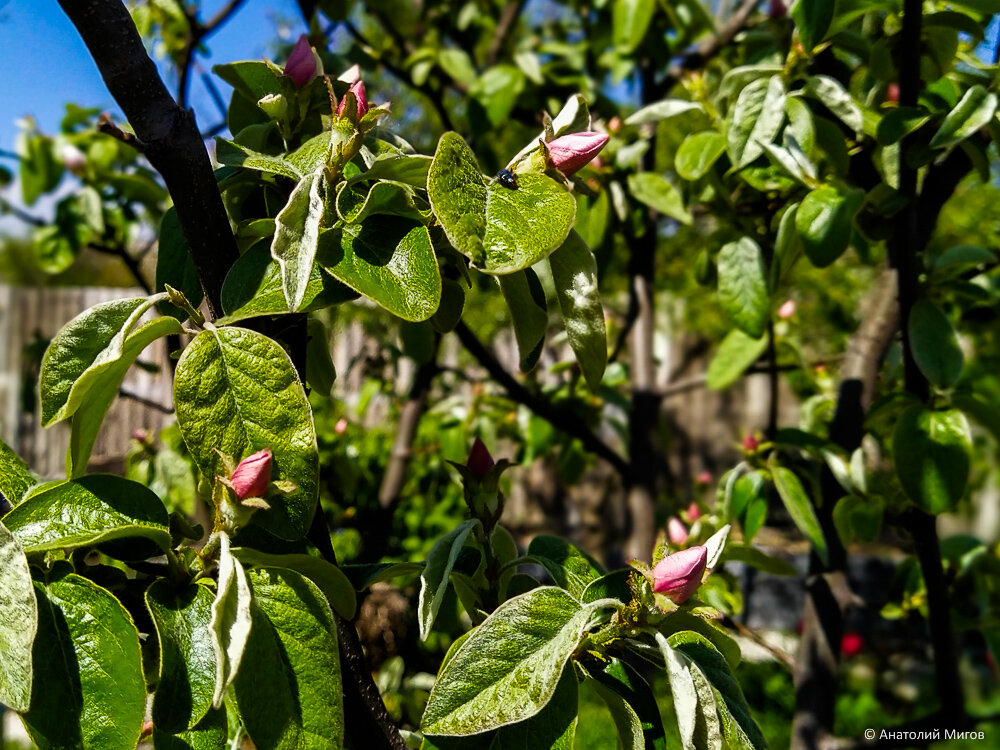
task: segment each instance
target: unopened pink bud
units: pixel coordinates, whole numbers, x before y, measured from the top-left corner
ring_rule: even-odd
[[[342,417],[336,423],[334,427],[334,432],[339,435],[341,435],[345,433],[347,429],[348,425],[347,419]]]
[[[362,80],[359,79],[350,86],[349,91],[355,96],[357,104],[357,116],[359,119],[364,116],[368,109],[364,84]],[[340,116],[344,110],[345,101],[342,99],[338,106],[337,115]]]
[[[668,538],[671,543],[678,546],[682,545],[687,541],[688,535],[688,531],[682,521],[675,517],[671,517],[668,522],[667,529]]]
[[[466,466],[478,480],[482,480],[493,467],[495,462],[484,443],[477,437],[475,440],[467,460]]]
[[[772,18],[784,18],[788,12],[788,7],[784,0],[771,0],[769,10],[769,16]]]
[[[848,632],[843,634],[842,638],[841,649],[842,654],[846,657],[855,656],[863,650],[864,644],[864,640],[862,636],[855,632]]]
[[[270,481],[272,457],[272,452],[270,448],[266,448],[245,458],[238,464],[230,478],[230,483],[238,499],[242,500],[246,498],[259,498],[265,495]]]
[[[69,143],[64,143],[59,150],[59,158],[65,168],[74,174],[81,175],[85,169],[87,161],[87,157],[79,148],[74,145]]]
[[[711,483],[713,478],[711,472],[706,470],[699,473],[696,478],[696,483],[706,485]]]
[[[759,447],[759,442],[755,436],[751,434],[747,434],[743,439],[741,444],[744,450],[748,452],[755,452]]]
[[[652,570],[654,591],[666,595],[676,604],[680,604],[687,600],[700,586],[706,570],[707,558],[707,548],[701,544],[664,557]]]
[[[566,175],[571,175],[595,158],[608,141],[608,135],[598,132],[589,131],[585,132],[574,133],[561,136],[546,144],[548,151],[550,165]]]
[[[303,34],[296,43],[284,67],[284,73],[293,79],[297,87],[302,87],[316,75],[317,69],[316,60],[307,36]]]
[[[693,522],[699,519],[702,515],[700,507],[696,502],[692,502],[689,506],[687,510],[687,516],[689,521]],[[711,478],[710,476],[709,476],[709,482]]]
[[[780,306],[777,312],[778,317],[782,319],[788,319],[794,316],[796,311],[796,304],[794,300],[789,299]]]

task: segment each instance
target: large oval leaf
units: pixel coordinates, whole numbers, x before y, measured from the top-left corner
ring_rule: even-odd
[[[155,728],[172,735],[184,732],[199,723],[211,707],[216,678],[216,660],[209,629],[214,595],[204,586],[194,584],[176,591],[165,580],[159,580],[147,589],[145,599],[157,631],[160,654],[159,680],[154,698],[152,714]]]
[[[78,575],[64,572],[45,585],[35,583],[38,602],[39,625],[33,651],[35,677],[30,710],[22,716],[28,733],[41,750],[76,748],[84,750],[127,750],[136,746],[141,733],[146,702],[146,693],[138,635],[130,615],[110,593]]]
[[[498,277],[501,290],[510,312],[519,352],[519,369],[523,372],[530,372],[537,364],[548,327],[548,312],[544,291],[534,271],[529,269]]]
[[[496,610],[469,636],[442,670],[428,700],[422,722],[422,730],[429,735],[469,735],[484,732],[527,719],[541,711],[552,697],[567,662],[582,638],[591,616],[591,609],[583,606],[567,592],[555,587],[541,587],[507,601]]]
[[[325,208],[323,193],[324,180],[322,170],[305,175],[292,191],[287,203],[275,218],[275,232],[271,246],[271,254],[280,267],[283,291],[289,310],[297,312],[301,307],[311,275],[317,250],[321,221]]]
[[[605,571],[592,557],[561,537],[545,534],[539,534],[533,538],[528,547],[526,554],[539,562],[557,585],[567,590],[574,598],[581,599],[588,586],[605,575]]]
[[[211,606],[208,631],[213,654],[214,668],[212,707],[217,709],[222,706],[226,691],[233,682],[242,663],[252,629],[252,596],[247,576],[240,562],[232,555],[229,536],[224,532],[220,532],[217,537],[219,544],[217,589]]]
[[[442,284],[438,265],[427,228],[416,222],[399,216],[375,215],[359,225],[351,225],[321,233],[318,260],[319,265],[338,280],[405,320],[422,321],[431,317],[440,305]]]
[[[768,79],[758,78],[746,86],[740,93],[735,104],[730,110],[726,121],[727,129],[727,146],[733,166],[738,169],[748,165],[763,153],[763,144],[771,143],[779,132],[785,116],[784,108],[786,95],[781,76],[775,75]]]
[[[0,522],[0,611],[3,615],[0,619],[0,702],[16,711],[23,712],[28,711],[32,689],[32,646],[38,626],[37,606],[29,568],[23,549],[14,536]]]
[[[796,526],[811,543],[819,556],[825,563],[828,559],[828,553],[827,544],[811,501],[796,474],[791,470],[784,467],[774,467],[772,474],[773,481],[780,497]]]
[[[237,547],[232,549],[232,554],[243,563],[253,566],[290,569],[306,577],[321,590],[332,608],[345,619],[354,619],[357,603],[354,588],[350,580],[340,568],[318,557],[304,554],[270,554],[248,547]]]
[[[4,518],[4,523],[27,552],[35,552],[91,546],[122,538],[147,538],[164,550],[170,547],[167,511],[158,496],[142,484],[113,475],[95,474],[68,481],[58,482],[40,486]]]
[[[997,110],[998,102],[997,95],[977,83],[970,87],[953,109],[946,117],[938,130],[930,141],[931,148],[949,147],[969,137],[989,122]]]
[[[437,539],[428,554],[427,561],[420,578],[421,582],[418,605],[418,621],[421,640],[426,640],[446,593],[450,576],[456,561],[470,534],[481,525],[477,518],[464,522],[447,534]]]
[[[738,328],[734,328],[723,340],[716,354],[709,365],[706,381],[708,387],[714,389],[723,389],[736,382],[746,369],[756,362],[767,346],[767,337],[753,338]]]
[[[814,266],[821,268],[830,265],[847,249],[850,241],[853,219],[865,195],[861,190],[855,190],[845,193],[833,187],[823,187],[812,191],[806,195],[797,210],[795,219],[798,232],[806,254]]]
[[[470,148],[457,133],[446,133],[441,138],[428,175],[427,188],[431,206],[453,246],[473,261],[476,266],[487,273],[506,274],[527,268],[545,257],[563,243],[575,221],[576,201],[564,188],[549,177],[539,174],[520,174],[517,189],[511,189],[482,175]]]
[[[751,237],[743,237],[737,241],[728,243],[720,250],[717,261],[719,298],[723,308],[733,323],[750,337],[757,339],[764,335],[770,315],[770,307],[767,284],[767,273],[760,247]]]
[[[203,474],[210,479],[224,472],[217,450],[237,460],[266,447],[273,451],[272,479],[293,481],[297,489],[269,499],[270,510],[258,511],[253,518],[271,533],[292,541],[303,536],[311,521],[318,493],[318,456],[312,413],[302,385],[285,351],[276,342],[258,333],[237,327],[224,327],[203,331],[188,345],[179,361],[175,375],[174,396],[178,423],[186,444]]]
[[[956,409],[932,412],[919,404],[913,404],[900,417],[893,434],[893,455],[896,471],[904,491],[917,506],[929,513],[940,513],[953,509],[964,493],[970,468],[971,440],[967,421],[963,413]]]
[[[0,496],[13,506],[19,504],[24,496],[36,483],[27,464],[4,442],[0,439]]]
[[[963,368],[963,354],[955,331],[950,321],[943,311],[930,300],[920,299],[913,306],[910,313],[908,328],[910,342],[914,359],[921,372],[935,385],[941,388],[948,388],[955,384],[960,376]]]
[[[252,668],[239,671],[234,686],[236,700],[250,737],[259,748],[295,748],[299,750],[339,750],[343,744],[343,711],[337,631],[332,614],[320,590],[306,578],[290,570],[266,569],[249,573],[253,594],[253,626],[244,656]]]
[[[677,151],[675,158],[675,169],[682,178],[693,181],[703,177],[725,150],[725,139],[723,135],[714,131],[705,131],[688,135],[681,144]]]

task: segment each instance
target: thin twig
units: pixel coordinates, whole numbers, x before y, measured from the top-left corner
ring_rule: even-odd
[[[794,668],[794,660],[787,652],[770,643],[754,630],[735,620],[725,615],[722,621],[723,625],[738,632],[741,636],[745,637],[764,649],[791,670]]]
[[[27,224],[38,227],[46,226],[49,223],[42,219],[31,214],[20,207],[11,203],[4,198],[0,196],[0,213],[9,213]]]
[[[146,407],[164,414],[173,414],[173,408],[147,398],[121,387],[117,394],[122,398],[132,400]]]
[[[487,54],[487,60],[490,65],[495,64],[507,42],[526,3],[526,0],[518,0],[514,2],[510,2],[505,5],[499,20]]]
[[[152,286],[142,272],[138,261],[132,256],[128,252],[124,246],[120,245],[107,245],[100,243],[88,243],[86,247],[96,252],[120,258],[126,266],[135,280],[143,289],[148,295],[153,293]]]
[[[114,123],[110,113],[104,112],[99,115],[97,125],[97,130],[102,133],[109,135],[140,153],[144,153],[146,148],[145,144],[133,134],[123,130]]]

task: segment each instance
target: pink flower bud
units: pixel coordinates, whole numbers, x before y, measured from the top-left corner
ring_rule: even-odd
[[[750,433],[743,438],[741,444],[744,450],[748,452],[755,452],[759,447],[759,442],[755,436]]]
[[[334,432],[339,435],[341,435],[345,433],[347,429],[348,425],[347,419],[342,417],[336,423],[334,427]]]
[[[900,92],[899,85],[894,82],[888,83],[886,94],[887,100],[893,103],[898,103]]]
[[[551,166],[568,176],[574,173],[595,158],[608,141],[608,136],[603,133],[588,131],[586,132],[574,133],[561,136],[546,144],[549,154],[549,162]]]
[[[667,531],[669,540],[672,544],[680,546],[684,544],[688,537],[688,531],[684,524],[677,517],[672,517],[668,520]]]
[[[699,473],[696,478],[696,481],[698,484],[707,485],[711,483],[713,478],[711,472],[706,470]]]
[[[484,443],[477,437],[473,445],[467,460],[466,466],[478,480],[482,480],[493,467],[495,462]]]
[[[796,311],[796,304],[794,300],[789,299],[780,306],[777,312],[778,317],[782,319],[788,319],[794,316]]]
[[[72,144],[68,143],[64,143],[59,150],[59,158],[62,163],[69,171],[78,176],[84,172],[87,162],[87,157],[79,148]]]
[[[246,498],[259,498],[265,495],[270,481],[272,457],[272,452],[270,448],[266,448],[245,458],[238,464],[230,478],[230,483],[238,499],[242,500]]]
[[[654,591],[666,595],[676,604],[680,604],[687,600],[700,586],[706,570],[707,556],[707,548],[701,544],[664,557],[652,570]]]
[[[357,116],[359,120],[368,110],[364,84],[362,80],[359,79],[350,85],[349,92],[355,96],[357,104]],[[340,116],[344,108],[345,102],[342,98],[338,106],[337,115]]]
[[[771,0],[769,8],[769,16],[772,18],[784,18],[788,12],[788,6],[784,0]]]
[[[284,73],[293,79],[297,87],[302,87],[316,75],[317,69],[316,59],[307,36],[303,34],[296,43],[284,67]]]
[[[693,522],[701,518],[702,513],[700,507],[696,502],[692,502],[687,509],[687,516],[689,521]],[[709,475],[709,480],[705,482],[707,484],[712,479]]]
[[[844,657],[848,657],[855,656],[863,650],[864,644],[864,640],[862,636],[855,632],[847,632],[842,636],[841,651]]]

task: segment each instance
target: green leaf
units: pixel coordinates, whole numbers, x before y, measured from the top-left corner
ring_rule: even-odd
[[[604,669],[593,673],[595,685],[609,707],[625,748],[637,748],[641,750],[666,750],[667,746],[664,729],[655,697],[649,684],[631,665],[613,657]]]
[[[304,176],[293,190],[286,205],[275,217],[275,233],[271,247],[271,255],[280,267],[284,295],[290,311],[295,312],[301,307],[310,278],[317,251],[321,221],[324,212],[323,189],[323,172],[315,172]]]
[[[569,341],[588,386],[594,392],[598,391],[607,363],[607,336],[603,309],[598,289],[597,264],[594,255],[575,230],[571,230],[566,242],[549,256],[552,277]]]
[[[696,110],[702,110],[702,106],[696,102],[679,99],[667,99],[641,108],[624,120],[626,125],[637,125],[649,122],[656,122]]]
[[[234,547],[231,553],[243,563],[258,567],[289,569],[307,578],[319,588],[332,608],[345,619],[353,619],[356,612],[357,603],[354,587],[345,574],[336,566],[320,558],[305,554],[270,554],[247,547]]]
[[[734,325],[756,340],[764,335],[770,315],[770,303],[767,286],[767,272],[760,246],[751,237],[743,237],[727,244],[720,250],[717,261],[719,298],[723,308]]]
[[[216,680],[216,658],[209,627],[212,614],[213,594],[205,587],[194,583],[176,591],[167,581],[159,579],[146,590],[145,601],[157,631],[160,658],[159,679],[153,702],[152,717],[156,729],[168,734],[179,734],[192,728],[202,720],[211,707]]]
[[[642,42],[653,18],[656,8],[655,0],[615,0],[612,12],[612,37],[616,50],[619,54],[628,55],[634,52]]]
[[[528,547],[526,554],[537,559],[543,566],[558,586],[565,589],[576,599],[582,597],[587,586],[601,577],[606,573],[593,558],[561,537],[543,534],[534,537]]]
[[[0,624],[0,702],[16,712],[28,712],[32,691],[32,646],[38,627],[38,610],[27,560],[23,549],[16,539],[4,525],[0,522],[0,612],[4,612]]]
[[[465,735],[476,734],[523,721],[540,712],[552,697],[568,660],[583,638],[592,613],[561,588],[540,587],[503,603],[471,634],[441,671],[429,697],[421,725],[427,735]]]
[[[723,135],[714,131],[704,131],[699,133],[689,134],[680,145],[675,156],[675,168],[679,176],[687,180],[694,181],[699,179],[707,173],[725,150],[725,139]]]
[[[99,750],[135,748],[140,736],[146,704],[146,693],[138,635],[130,615],[110,593],[64,568],[47,585],[35,584],[38,606],[38,633],[33,646],[34,682],[30,710],[22,717],[28,733],[41,750],[72,748]]]
[[[852,190],[845,193],[834,187],[821,187],[807,194],[796,211],[795,224],[806,254],[814,266],[821,268],[828,266],[843,254],[850,242],[853,220],[864,198],[862,190]]]
[[[767,747],[766,740],[754,720],[738,683],[733,676],[725,660],[712,644],[699,634],[687,631],[671,635],[667,640],[669,646],[682,652],[696,664],[717,694],[717,706],[723,734],[730,747],[749,750],[761,750]]]
[[[253,626],[244,656],[252,668],[239,671],[234,686],[234,693],[249,736],[258,748],[295,748],[303,750],[339,750],[343,745],[344,721],[340,664],[336,624],[320,590],[309,580],[289,569],[251,571],[250,577],[253,590]]]
[[[368,297],[398,317],[411,321],[425,321],[437,311],[441,300],[441,276],[427,228],[412,220],[398,216],[374,215],[360,225],[349,225],[320,234],[318,264],[329,273],[347,286]]]
[[[216,710],[222,706],[226,691],[238,675],[240,666],[247,651],[252,631],[252,596],[246,574],[240,562],[232,555],[229,537],[225,531],[217,533],[219,542],[218,575],[217,590],[212,604],[208,629],[215,666],[211,704]]]
[[[958,103],[946,117],[930,142],[930,148],[946,148],[952,146],[969,137],[990,122],[997,110],[998,102],[997,95],[977,83],[968,89]]]
[[[693,218],[685,205],[682,194],[673,184],[660,174],[649,172],[641,172],[628,175],[628,188],[634,198],[656,211],[670,217],[683,224],[689,225],[693,223]]]
[[[0,439],[0,496],[13,506],[18,505],[30,488],[34,486],[36,482],[27,464],[4,442]]]
[[[787,560],[767,554],[758,548],[747,545],[730,545],[726,550],[723,557],[725,561],[731,560],[743,563],[763,572],[776,576],[794,577],[799,575],[798,570]]]
[[[905,493],[917,506],[928,513],[937,514],[953,509],[964,494],[970,469],[972,447],[968,424],[963,413],[956,409],[931,411],[919,404],[914,404],[901,414],[894,431],[892,446],[896,472]]]
[[[578,685],[573,667],[564,668],[562,675],[550,700],[541,711],[525,721],[504,726],[497,733],[495,740],[489,746],[489,750],[573,750],[575,732],[578,715]]]
[[[919,299],[912,308],[909,319],[908,330],[913,357],[922,373],[936,386],[943,389],[949,388],[956,383],[962,372],[964,357],[955,331],[949,319],[939,307],[928,299]]]
[[[519,368],[522,372],[530,372],[536,365],[541,352],[548,326],[548,315],[545,295],[537,276],[530,267],[521,271],[497,277],[503,295],[510,311],[520,359]]]
[[[780,76],[774,75],[767,79],[761,78],[755,79],[741,91],[736,102],[727,115],[727,148],[734,168],[739,169],[749,164],[763,153],[763,144],[772,142],[779,133],[785,117],[785,88]]]
[[[724,628],[715,621],[693,615],[688,612],[681,611],[671,614],[659,627],[660,633],[666,637],[678,632],[687,631],[697,633],[710,642],[724,657],[730,668],[736,669],[742,661],[742,653],[739,645]]]
[[[422,223],[427,213],[416,206],[412,189],[392,182],[378,181],[366,188],[362,185],[352,186],[345,183],[338,187],[336,199],[336,212],[346,224],[360,224],[373,214],[390,215],[408,218]]]
[[[864,117],[861,109],[840,82],[830,76],[820,75],[807,77],[806,91],[819,100],[840,120],[857,134],[861,133],[864,128]]]
[[[155,286],[156,292],[165,292],[167,284],[182,293],[195,309],[199,307],[204,297],[202,286],[190,254],[175,208],[172,207],[165,212],[160,224],[156,256]],[[183,320],[187,319],[187,314],[172,305],[160,303],[164,313]]]
[[[834,508],[832,516],[835,527],[845,547],[850,544],[856,539],[866,542],[874,542],[877,538],[881,527],[883,512],[882,503],[870,498],[863,498],[856,495],[848,495],[839,499]]]
[[[367,170],[348,180],[348,184],[366,180],[386,180],[424,189],[426,188],[428,175],[432,161],[431,157],[424,155],[406,155],[392,154],[377,159]]]
[[[494,274],[507,274],[529,267],[545,257],[563,243],[575,220],[576,203],[571,194],[549,177],[538,174],[518,174],[518,188],[510,189],[482,175],[471,150],[457,133],[445,133],[440,140],[428,175],[427,190],[431,206],[452,245],[483,271]]]
[[[603,575],[587,584],[580,598],[582,603],[589,603],[602,599],[615,598],[627,605],[632,599],[632,592],[628,582],[631,568],[623,568]]]
[[[75,383],[70,399],[75,401],[77,392],[82,394],[78,407],[71,418],[71,432],[67,458],[67,475],[78,476],[85,472],[98,434],[105,415],[118,394],[120,386],[131,366],[146,347],[158,339],[184,332],[180,323],[175,317],[160,317],[141,326],[126,337],[116,358],[105,359],[103,363],[92,365]]]
[[[281,93],[281,89],[277,71],[274,66],[263,61],[239,61],[227,64],[213,66],[212,71],[221,78],[249,101],[255,103],[265,95]]]
[[[723,340],[715,356],[709,365],[706,380],[707,386],[712,389],[723,389],[735,383],[747,368],[754,364],[767,347],[767,336],[754,339],[738,328],[734,328]]]
[[[22,132],[17,139],[16,148],[19,158],[19,172],[24,203],[30,207],[43,194],[53,190],[59,183],[64,173],[63,165],[54,157],[52,139],[35,132]]]
[[[249,318],[270,315],[287,314],[289,310],[282,286],[280,267],[271,257],[267,243],[257,243],[244,253],[230,269],[224,281],[221,296],[223,308],[228,314],[218,321],[217,325],[225,325]],[[299,311],[308,312],[337,304],[357,298],[356,293],[332,277],[317,265],[312,268]]]
[[[634,709],[627,700],[610,688],[592,678],[588,678],[588,683],[605,702],[619,735],[619,747],[623,750],[645,750],[646,746],[643,734],[642,724]],[[665,743],[662,748],[666,748]]]
[[[525,85],[525,75],[516,67],[509,64],[500,64],[487,69],[468,90],[471,102],[480,107],[490,126],[497,128],[506,123]]]
[[[41,485],[20,504],[4,517],[3,522],[27,552],[36,552],[87,547],[122,538],[148,538],[163,550],[170,547],[167,512],[161,500],[148,488],[136,482],[108,474],[95,474],[72,480]]]
[[[283,157],[263,154],[232,141],[217,136],[216,141],[216,157],[219,163],[228,166],[239,167],[285,177],[298,183],[305,176],[299,168]]]
[[[318,484],[318,456],[312,413],[302,385],[287,354],[277,343],[259,333],[235,327],[225,327],[200,332],[186,348],[178,363],[175,375],[174,396],[178,425],[189,451],[204,475],[210,479],[224,473],[217,450],[236,460],[269,446],[273,453],[271,480],[289,480],[297,489],[269,499],[271,509],[258,511],[254,516],[255,521],[280,538],[294,540],[303,536],[311,521],[317,498]]]
[[[774,292],[794,265],[800,254],[800,247],[798,233],[795,223],[799,203],[795,202],[787,206],[781,216],[775,241],[774,251],[769,270],[769,289]]]
[[[159,728],[155,723],[152,737],[154,750],[225,750],[228,744],[228,723],[226,709],[210,709],[201,722],[191,729],[174,734],[167,733]]]
[[[695,750],[694,738],[696,719],[699,709],[698,693],[691,672],[693,661],[682,652],[671,647],[663,635],[656,633],[656,640],[663,654],[682,746],[686,750]]]
[[[428,554],[426,564],[421,574],[421,585],[418,604],[418,620],[421,640],[426,640],[429,635],[438,611],[444,599],[450,576],[456,561],[471,533],[482,525],[476,518],[464,522],[448,533],[436,540]]]
[[[880,120],[876,132],[876,138],[879,145],[886,146],[897,143],[905,136],[917,130],[931,118],[923,108],[909,107],[899,107],[890,111]]]
[[[804,48],[809,53],[825,39],[834,16],[836,3],[832,0],[798,0],[789,12],[794,21]]]
[[[819,556],[826,564],[828,560],[828,553],[827,544],[812,504],[800,481],[793,471],[784,467],[773,467],[772,477],[779,495],[796,526],[811,543]]]

